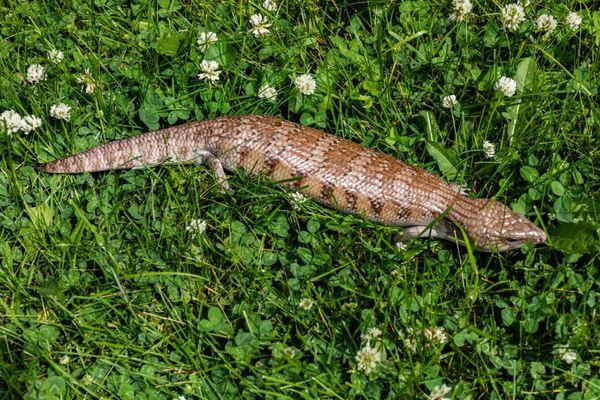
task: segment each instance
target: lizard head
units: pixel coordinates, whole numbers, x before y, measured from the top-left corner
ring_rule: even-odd
[[[539,243],[545,242],[546,238],[545,232],[523,216],[513,211],[499,202],[486,199],[475,199],[463,197],[460,201],[456,202],[449,216],[451,220],[460,224],[478,248],[483,251],[504,251],[517,248],[528,242]]]

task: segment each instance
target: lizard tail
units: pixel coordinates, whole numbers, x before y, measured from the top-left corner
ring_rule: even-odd
[[[37,169],[44,172],[53,173],[71,173],[92,172],[119,169],[124,169],[162,164],[169,159],[168,136],[162,131],[157,131],[126,139],[110,142],[70,156],[45,164],[39,165]]]

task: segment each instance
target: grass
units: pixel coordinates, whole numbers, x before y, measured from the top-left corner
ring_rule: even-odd
[[[10,0],[0,5],[0,109],[39,116],[44,124],[32,134],[0,132],[0,398],[53,399],[88,398],[154,399],[307,398],[430,398],[446,384],[448,398],[530,398],[591,399],[600,397],[598,308],[599,238],[599,74],[600,16],[590,1],[546,2],[525,8],[527,19],[516,32],[504,30],[500,19],[501,4],[478,1],[466,22],[450,21],[451,6],[447,1],[363,2],[285,2],[274,13],[262,9],[260,2],[140,1],[132,5],[120,1],[22,2]],[[548,244],[505,253],[478,253],[444,242],[416,239],[400,252],[392,240],[397,228],[381,226],[307,202],[300,204],[271,182],[239,172],[229,177],[233,193],[222,194],[212,174],[204,166],[173,166],[142,170],[61,176],[37,173],[33,166],[111,140],[193,120],[245,113],[277,115],[355,140],[473,188],[473,196],[494,197],[531,218],[550,233]],[[213,84],[196,79],[202,59],[219,61],[221,79]],[[268,35],[256,39],[250,32],[249,17],[259,11],[273,22]],[[532,21],[542,13],[555,15],[560,25],[545,41]],[[316,93],[304,97],[294,86],[293,77],[305,72],[317,77]],[[368,374],[356,360],[359,349],[374,348],[382,358]],[[493,88],[502,75],[517,80],[516,95],[507,98]],[[27,84],[26,69],[35,62],[46,66],[46,80]],[[220,39],[202,54],[195,42],[200,32],[215,31]],[[72,107],[70,122],[49,117],[50,106],[62,102]],[[568,11],[577,10],[584,20],[579,30],[571,31],[564,23]],[[75,77],[87,68],[97,88],[89,95]],[[264,82],[278,89],[276,102],[256,97]],[[46,58],[48,49],[62,49],[66,58],[56,65]],[[451,109],[441,107],[441,97],[455,93],[460,103]],[[206,232],[185,229],[199,219],[207,223]],[[495,144],[495,157],[484,156],[483,141]],[[363,337],[375,326],[382,334]]]

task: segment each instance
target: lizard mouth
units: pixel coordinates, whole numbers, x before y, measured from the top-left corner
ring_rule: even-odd
[[[506,251],[515,249],[520,247],[529,241],[521,239],[517,239],[511,238],[513,239],[504,239],[500,241],[488,241],[478,246],[480,250],[485,252],[502,251]]]
[[[533,243],[537,244],[545,242],[547,238],[546,233],[541,229],[537,227],[525,233],[520,234],[516,233],[509,237],[505,236],[498,239],[485,242],[479,248],[484,251],[489,252],[496,250],[499,251],[506,251],[518,248],[527,243]]]

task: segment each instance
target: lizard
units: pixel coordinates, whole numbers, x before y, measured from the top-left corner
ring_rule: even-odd
[[[272,116],[242,115],[193,122],[106,143],[82,152],[39,166],[39,170],[49,173],[77,173],[146,167],[172,163],[208,163],[224,191],[230,189],[225,172],[243,168],[251,175],[264,174],[270,179],[283,184],[329,207],[364,217],[375,222],[404,228],[402,242],[419,236],[455,240],[461,227],[478,250],[485,251],[504,251],[517,248],[528,242],[543,243],[547,238],[545,232],[523,216],[515,212],[496,200],[468,197],[451,184],[419,167],[407,164],[398,159],[379,151],[319,130]]]

